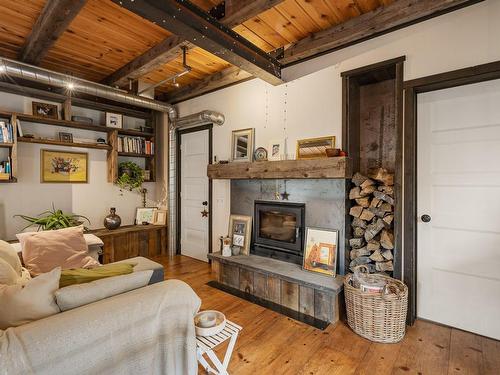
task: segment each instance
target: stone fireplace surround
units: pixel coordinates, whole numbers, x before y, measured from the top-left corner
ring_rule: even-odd
[[[305,203],[305,226],[339,230],[339,238],[337,260],[337,277],[335,278],[303,270],[300,265],[255,255],[246,256],[242,255],[224,258],[219,253],[209,254],[217,278],[213,286],[277,311],[320,328],[339,320],[339,310],[345,264],[345,236],[344,232],[345,222],[345,180],[341,179],[259,180],[231,180],[231,214],[254,216],[254,201],[276,201],[277,193],[288,193],[289,202]]]

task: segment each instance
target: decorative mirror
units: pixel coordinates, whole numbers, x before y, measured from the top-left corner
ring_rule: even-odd
[[[249,129],[234,130],[232,133],[232,149],[231,160],[234,162],[251,162],[253,157],[254,147],[254,128],[247,128]]]
[[[327,157],[326,149],[331,148],[335,148],[335,136],[329,136],[325,137],[313,138],[308,139],[298,140],[297,142],[296,155],[296,159],[309,159],[322,158]]]

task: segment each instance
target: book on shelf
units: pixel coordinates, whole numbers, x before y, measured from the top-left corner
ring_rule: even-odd
[[[9,180],[12,178],[11,159],[9,156],[8,159],[9,160],[0,162],[0,180]]]
[[[141,154],[146,155],[154,155],[154,142],[145,139],[140,137],[120,136],[122,137],[118,137],[118,152],[131,153]]]
[[[4,121],[0,121],[0,143],[13,143],[14,141],[14,137],[13,128],[12,124],[9,123]]]

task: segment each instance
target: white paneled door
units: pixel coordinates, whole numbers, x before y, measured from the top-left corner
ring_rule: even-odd
[[[208,214],[209,208],[209,183],[207,175],[207,166],[209,162],[209,130],[204,130],[200,131],[181,134],[181,174],[180,178],[181,182],[180,192],[181,196],[181,241],[180,246],[181,250],[181,254],[207,262],[207,256],[209,248],[209,219]]]
[[[420,94],[418,98],[418,204],[417,295],[417,316],[426,319],[500,340],[500,79],[477,84]]]

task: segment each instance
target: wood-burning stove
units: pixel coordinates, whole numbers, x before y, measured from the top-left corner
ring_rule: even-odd
[[[304,243],[305,223],[305,204],[274,201],[255,201],[253,240],[251,252],[256,255],[265,256],[299,264],[302,264]]]

